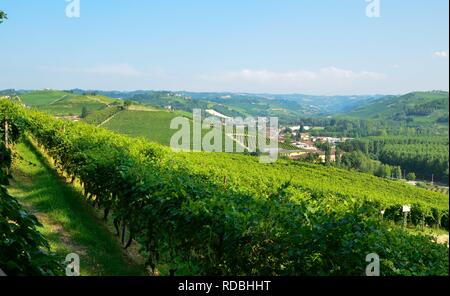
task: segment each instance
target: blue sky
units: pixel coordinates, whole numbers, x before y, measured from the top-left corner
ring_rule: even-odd
[[[366,17],[366,0],[112,0],[80,0],[80,18],[67,18],[66,7],[69,3],[64,0],[0,0],[0,8],[8,14],[9,20],[0,25],[0,88],[20,88],[29,89],[52,88],[60,89],[77,88],[115,90],[154,89],[180,90],[328,94],[396,94],[417,90],[448,89],[449,73],[448,0],[380,0],[380,18]]]

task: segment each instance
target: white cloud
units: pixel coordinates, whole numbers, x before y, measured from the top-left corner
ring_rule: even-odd
[[[359,79],[363,79],[380,80],[385,78],[386,76],[385,74],[366,71],[355,72],[351,70],[346,70],[337,68],[333,66],[332,67],[322,68],[319,72],[318,78],[325,78],[329,77],[335,79],[342,79],[350,81]]]
[[[339,67],[331,66],[312,71],[308,70],[298,70],[294,71],[278,72],[267,70],[259,70],[247,69],[215,75],[203,75],[197,78],[204,83],[202,84],[213,86],[218,89],[254,92],[308,92],[320,90],[326,92],[330,89],[338,90],[344,92],[353,93],[354,91],[376,85],[387,77],[385,74],[368,71],[356,71],[338,68]]]
[[[127,64],[116,64],[112,65],[104,65],[89,67],[42,67],[42,69],[48,71],[57,73],[70,74],[100,75],[101,76],[118,76],[131,77],[140,76],[142,73],[131,65]]]
[[[349,81],[360,79],[367,79],[378,80],[386,78],[384,74],[366,71],[355,72],[350,70],[341,69],[333,66],[324,68],[317,71],[309,71],[303,70],[283,72],[275,72],[267,70],[257,70],[245,69],[238,72],[234,72],[226,73],[222,75],[210,76],[203,75],[202,78],[206,80],[211,80],[227,82],[228,81],[242,80],[265,83],[266,82],[276,82],[289,83],[291,82],[300,83],[330,79],[348,80]]]
[[[279,73],[266,70],[257,70],[245,69],[238,72],[227,73],[223,75],[206,77],[206,79],[221,80],[226,81],[241,80],[245,80],[264,83],[265,82],[281,81],[290,82],[288,81],[295,82],[311,80],[316,79],[316,73],[307,71],[277,72]]]
[[[433,56],[436,57],[443,58],[447,58],[449,54],[448,55],[448,51],[435,51],[434,53],[433,51]]]

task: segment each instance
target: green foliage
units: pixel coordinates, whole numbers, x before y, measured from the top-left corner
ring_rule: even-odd
[[[111,106],[98,111],[92,112],[85,117],[83,119],[84,122],[95,125],[99,125],[112,116],[123,110],[124,109],[120,106]]]
[[[257,117],[278,117],[281,123],[288,123],[298,121],[300,117],[312,116],[332,112],[339,112],[353,107],[358,103],[362,104],[373,99],[371,96],[361,96],[356,100],[350,100],[344,96],[316,96],[294,95],[268,95],[246,94],[224,93],[199,93],[183,92],[177,93],[166,91],[140,91],[129,93],[113,93],[105,92],[106,95],[115,95],[128,98],[142,103],[163,108],[170,106],[175,110],[181,110],[191,113],[193,109],[200,109],[204,110],[211,109],[230,117],[246,117],[250,116]]]
[[[133,101],[129,100],[125,100],[124,103],[124,105],[125,109],[126,109],[133,104]]]
[[[7,17],[6,13],[4,13],[4,12],[0,10],[0,25],[5,19],[6,21]]]
[[[121,133],[125,135],[136,137],[143,137],[151,141],[157,142],[164,145],[169,146],[171,138],[176,131],[170,129],[170,124],[173,119],[178,116],[182,116],[178,113],[172,113],[164,111],[123,111],[118,114],[108,122],[103,125],[104,128]]]
[[[449,143],[448,136],[442,136],[398,137],[389,136],[387,137],[371,137],[359,139],[346,144],[346,151],[356,150],[355,149],[363,152],[368,155],[372,155],[381,161],[381,162],[401,167],[408,172],[415,172],[419,178],[430,180],[434,174],[434,180],[438,180],[448,183],[449,157]]]
[[[348,152],[343,155],[340,166],[349,169],[354,169],[361,172],[372,174],[378,177],[387,178],[394,178],[401,179],[401,167],[393,167],[371,159],[365,154],[360,151],[354,151],[352,152]],[[400,169],[400,174],[398,173]]]
[[[36,217],[30,214],[12,197],[7,193],[5,188],[0,185],[0,267],[6,274],[11,276],[18,275],[25,276],[62,274],[62,266],[48,252],[50,248],[47,242],[44,238],[35,228],[41,226]]]
[[[420,188],[424,188],[432,191],[439,192],[444,193],[442,194],[448,195],[449,193],[448,187],[441,186],[434,184],[436,183],[428,182],[418,182],[417,181],[416,186]]]
[[[21,101],[28,106],[30,106],[54,115],[64,116],[77,114],[78,115],[82,113],[83,108],[93,111],[105,108],[119,101],[118,100],[98,95],[88,94],[89,93],[79,95],[69,92],[54,90],[45,90],[43,91],[37,91],[27,92],[20,94]]]
[[[62,267],[53,256],[48,253],[50,248],[47,242],[41,234],[37,231],[36,227],[41,226],[36,217],[27,212],[17,201],[17,200],[9,195],[4,185],[8,185],[8,177],[5,172],[10,168],[12,160],[12,154],[10,148],[5,145],[6,144],[0,139],[0,269],[10,276],[19,275],[26,276],[39,275],[53,275],[62,273]],[[21,112],[11,111],[11,105],[0,104],[0,122],[8,121],[9,131],[2,130],[2,133],[8,132],[11,136],[9,145],[18,139],[20,132],[23,128],[24,121],[19,118]]]
[[[312,135],[317,134],[331,136],[341,136],[357,138],[371,136],[402,135],[414,136],[421,135],[448,135],[448,129],[449,99],[448,92],[434,91],[436,92],[418,92],[412,93],[402,96],[388,96],[378,99],[366,104],[361,104],[350,111],[330,117],[324,118],[304,118],[297,123],[304,125],[317,126],[325,127],[319,132],[312,131]]]
[[[86,108],[88,107],[83,106],[82,109],[80,117],[82,118],[86,118],[90,113],[88,109]]]
[[[435,243],[428,237],[412,236],[380,219],[379,210],[414,200],[424,210],[436,213],[433,217],[441,219],[448,208],[448,198],[443,195],[362,174],[320,166],[282,161],[269,165],[260,164],[257,158],[238,155],[215,153],[174,153],[168,148],[139,139],[132,139],[81,123],[59,121],[36,111],[24,110],[24,117],[29,125],[29,130],[55,161],[57,166],[68,174],[80,178],[88,201],[104,209],[105,216],[112,215],[125,246],[131,238],[139,242],[148,265],[154,268],[161,263],[176,269],[181,265],[188,265],[196,275],[359,275],[364,273],[366,255],[377,251],[382,257],[382,273],[386,275],[401,274],[425,274],[448,275],[448,248]],[[417,250],[426,250],[423,255]]]
[[[14,146],[16,157],[14,172],[14,180],[8,188],[18,201],[25,203],[45,219],[38,229],[48,241],[57,259],[63,262],[69,253],[76,253],[80,255],[81,265],[80,272],[82,276],[135,276],[144,275],[145,271],[142,264],[138,264],[128,256],[124,256],[123,248],[107,227],[111,223],[101,223],[93,208],[86,205],[82,194],[73,186],[69,184],[56,173],[46,157],[27,138]]]
[[[406,179],[409,181],[414,181],[416,180],[416,176],[414,172],[411,172],[406,175]]]
[[[386,97],[364,106],[356,108],[350,112],[345,115],[351,117],[384,120],[390,120],[400,122],[433,124],[438,123],[438,119],[447,116],[448,118],[449,100],[449,96],[448,92],[435,91],[433,92],[416,92],[407,94],[399,97],[391,96]]]

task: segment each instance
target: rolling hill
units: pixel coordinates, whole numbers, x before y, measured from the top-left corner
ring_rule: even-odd
[[[60,91],[52,90],[25,92],[19,92],[22,99],[26,104],[56,115],[72,115],[79,114],[84,105],[90,110],[97,110],[106,107],[115,102],[126,100],[135,102],[148,108],[161,109],[169,107],[174,110],[192,113],[192,109],[211,109],[230,117],[243,117],[256,116],[277,117],[281,123],[290,123],[298,121],[301,117],[313,117],[329,115],[350,110],[356,106],[365,106],[379,99],[381,95],[361,96],[315,96],[299,94],[256,94],[223,92],[219,93],[200,92],[146,91],[142,90],[129,92],[73,89],[69,91]],[[15,90],[5,90],[6,95]]]
[[[77,94],[66,91],[52,90],[42,90],[38,91],[24,92],[19,94],[20,99],[25,105],[36,108],[54,115],[62,116],[73,115],[80,115],[84,107],[91,111],[102,109],[116,103],[117,104],[121,102],[120,100],[111,98],[93,93]]]
[[[315,96],[299,94],[256,94],[223,92],[219,93],[209,92],[188,92],[182,91],[178,92],[166,91],[141,91],[127,92],[109,91],[96,91],[100,94],[112,97],[136,101],[143,104],[163,108],[169,106],[176,110],[180,110],[191,113],[193,108],[204,109],[212,109],[223,114],[231,117],[264,116],[272,116],[279,117],[280,122],[285,123],[293,122],[302,117],[329,115],[334,113],[347,111],[355,107],[367,104],[380,98],[380,95],[360,96]],[[72,90],[78,93],[86,92],[83,90]]]
[[[104,128],[130,136],[135,137],[143,137],[151,141],[160,143],[161,144],[169,146],[171,137],[176,131],[170,129],[170,124],[173,119],[181,114],[164,111],[142,111],[126,110],[117,113],[101,126]]]
[[[399,97],[393,96],[387,96],[369,104],[357,107],[344,115],[346,117],[365,119],[371,119],[397,121],[405,121],[414,124],[448,124],[449,108],[449,93],[441,91],[434,91],[430,92],[414,92]]]

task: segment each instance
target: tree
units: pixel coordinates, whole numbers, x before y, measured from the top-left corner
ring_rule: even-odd
[[[89,114],[89,112],[86,106],[83,106],[82,109],[81,114],[81,118],[86,118]]]
[[[380,165],[378,166],[377,166],[374,172],[374,175],[380,177],[385,178],[386,176],[385,166],[384,165]]]
[[[392,167],[389,165],[382,165],[383,167],[384,173],[384,177],[387,178],[391,178],[392,176]]]
[[[331,148],[329,149],[325,149],[325,161],[326,165],[330,165],[331,161]]]
[[[336,147],[335,153],[336,165],[339,166],[341,165],[341,151],[340,147]]]
[[[393,168],[393,178],[400,179],[402,179],[402,170],[400,166],[397,166]]]
[[[415,181],[416,179],[416,174],[413,172],[411,172],[407,174],[406,179],[409,181]]]
[[[284,133],[291,134],[293,133],[293,130],[291,128],[287,127],[284,129]]]
[[[129,100],[125,100],[124,103],[124,108],[127,110],[133,103],[133,102]]]
[[[1,23],[5,20],[7,19],[7,15],[2,11],[0,9],[0,23]]]
[[[320,155],[317,153],[308,153],[306,157],[301,159],[303,160],[303,161],[311,163],[321,163]]]

